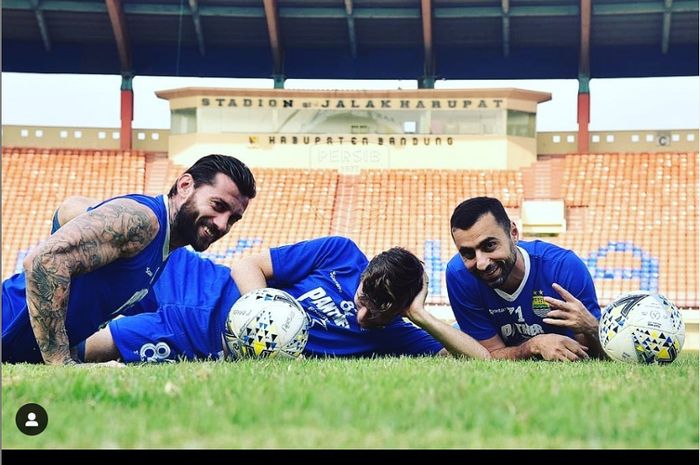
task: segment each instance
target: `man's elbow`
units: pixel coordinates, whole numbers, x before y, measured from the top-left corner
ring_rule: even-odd
[[[40,255],[41,255],[38,247],[31,250],[25,257],[22,263],[24,274],[25,272],[25,277],[29,277],[32,273],[35,267],[36,261],[41,260]]]
[[[28,283],[34,281],[36,277],[41,276],[47,277],[50,276],[63,276],[70,277],[70,271],[58,258],[55,253],[52,253],[44,247],[44,244],[40,244],[29,252],[22,262],[23,270],[25,274],[25,279]]]

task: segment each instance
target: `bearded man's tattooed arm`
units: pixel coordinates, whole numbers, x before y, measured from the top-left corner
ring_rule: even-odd
[[[119,258],[136,255],[154,239],[160,227],[157,218],[150,208],[129,199],[116,199],[77,217],[65,225],[29,253],[23,262],[26,282],[26,295],[30,322],[44,361],[48,364],[75,364],[70,354],[68,337],[65,326],[66,313],[69,299],[71,278],[92,271],[108,264]]]

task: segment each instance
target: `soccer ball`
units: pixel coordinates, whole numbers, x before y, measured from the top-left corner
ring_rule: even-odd
[[[244,295],[232,306],[227,319],[224,334],[224,339],[233,358],[260,358],[283,357],[296,358],[300,356],[308,340],[309,319],[301,305],[290,295],[283,291],[271,288],[255,289]]]
[[[670,363],[675,360],[682,348],[685,337],[685,329],[680,312],[677,307],[662,295],[641,291],[624,294],[613,301],[602,312],[599,327],[599,338],[605,353],[614,360],[633,363]]]

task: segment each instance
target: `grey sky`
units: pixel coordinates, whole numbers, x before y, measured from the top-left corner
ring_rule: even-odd
[[[119,92],[121,80],[120,76],[2,73],[2,124],[15,125],[72,126],[91,127],[118,127],[120,123]],[[591,99],[591,130],[693,129],[700,127],[700,77],[625,79],[594,79],[590,81]],[[225,87],[272,88],[272,81],[264,79],[227,79],[136,76],[133,81],[135,100],[135,112],[133,124],[135,128],[169,129],[169,111],[167,102],[156,97],[154,91],[184,87]],[[539,105],[537,131],[573,131],[577,130],[576,109],[578,84],[576,80],[548,80],[492,81],[438,81],[435,88],[515,87],[552,93],[552,101]],[[416,81],[316,81],[291,79],[286,82],[287,89],[377,89],[416,88]]]

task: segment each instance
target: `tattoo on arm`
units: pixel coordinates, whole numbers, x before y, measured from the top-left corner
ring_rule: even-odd
[[[48,363],[64,364],[74,362],[70,356],[68,336],[64,327],[72,277],[93,271],[119,258],[133,256],[142,250],[153,240],[159,228],[157,219],[152,211],[146,207],[129,200],[115,200],[76,218],[32,251],[25,261],[27,303],[32,327],[44,360]]]

